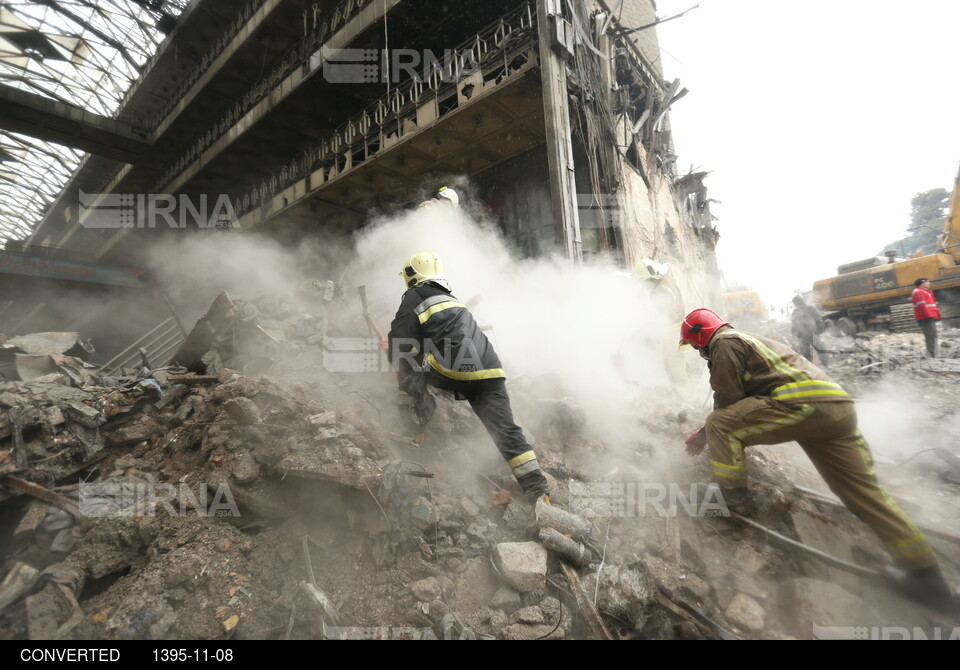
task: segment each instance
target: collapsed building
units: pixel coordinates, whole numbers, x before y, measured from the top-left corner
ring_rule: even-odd
[[[360,263],[366,277],[352,269],[369,245],[413,244],[418,224],[476,242],[470,222],[414,220],[411,208],[444,183],[464,193],[464,208],[512,257],[629,270],[646,258],[669,264],[685,305],[719,304],[714,225],[702,172],[679,172],[668,111],[687,91],[662,75],[653,0],[569,2],[500,0],[463,6],[417,0],[113,2],[114,22],[39,3],[5,3],[0,58],[19,75],[1,86],[0,138],[24,157],[3,197],[43,197],[44,208],[5,208],[0,269],[0,536],[3,540],[0,635],[10,639],[573,638],[644,639],[828,636],[845,627],[883,625],[890,610],[909,626],[932,626],[938,616],[880,587],[881,546],[791,461],[763,451],[755,456],[762,512],[753,520],[730,515],[687,485],[705,478],[703,465],[677,457],[677,442],[698,425],[702,379],[683,395],[654,382],[604,377],[623,366],[584,348],[603,384],[602,414],[561,375],[523,365],[510,390],[554,489],[555,510],[524,501],[465,404],[444,393],[423,443],[405,433],[373,331],[391,312],[398,268]],[[125,65],[81,96],[46,89],[35,70],[58,60],[79,62],[90,46],[113,50]],[[256,254],[245,268],[252,292],[216,283],[238,236],[274,250],[297,269],[277,280]],[[932,537],[943,554],[955,556],[955,530]],[[66,166],[56,190],[38,182],[56,174],[43,160]],[[370,284],[370,306],[356,301],[356,284]],[[562,307],[559,296],[546,292],[528,297]],[[388,250],[402,259],[417,249]]]
[[[10,207],[4,230],[10,269],[22,271],[20,283],[9,279],[3,297],[19,296],[38,282],[85,276],[118,291],[125,288],[131,269],[149,269],[149,250],[165,237],[180,246],[221,223],[293,243],[309,236],[325,241],[364,226],[372,215],[421,201],[427,189],[467,179],[486,212],[521,256],[561,255],[573,261],[607,255],[628,269],[644,256],[686,268],[684,292],[690,303],[713,301],[715,231],[702,173],[680,174],[673,148],[668,109],[687,92],[676,82],[665,82],[660,68],[653,3],[646,0],[619,4],[504,1],[466,8],[431,2],[191,2],[109,113],[94,114],[82,101],[50,100],[26,68],[22,85],[4,85],[3,125],[13,143],[87,151],[57,196],[41,195],[51,175],[36,168],[12,176],[21,196],[34,190],[46,205],[42,213]],[[49,326],[27,306],[5,304],[6,331],[81,330],[98,320],[88,313],[86,324]],[[13,4],[4,17],[15,34],[63,49],[43,36],[54,24],[32,28]],[[99,266],[74,268],[67,260]],[[181,3],[165,3],[168,16]],[[148,194],[174,195],[160,200]]]

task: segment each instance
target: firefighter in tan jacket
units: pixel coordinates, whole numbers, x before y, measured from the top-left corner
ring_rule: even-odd
[[[714,476],[729,507],[742,512],[747,506],[748,469],[744,451],[747,446],[798,441],[830,488],[849,509],[877,533],[900,569],[887,572],[911,595],[935,606],[956,607],[956,602],[941,573],[931,545],[878,483],[868,445],[857,427],[857,417],[852,397],[817,367],[781,343],[735,329],[710,309],[697,309],[686,316],[681,326],[681,345],[692,345],[709,363],[710,381],[714,394],[714,410],[708,415],[704,427],[687,440],[687,451],[693,455],[708,447]]]

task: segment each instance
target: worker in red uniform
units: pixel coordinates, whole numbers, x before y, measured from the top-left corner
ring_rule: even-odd
[[[857,427],[857,417],[852,397],[819,368],[782,343],[735,329],[710,309],[697,309],[686,316],[680,328],[681,345],[690,345],[707,360],[715,408],[706,418],[705,425],[687,440],[687,453],[698,454],[706,447],[709,451],[713,473],[728,508],[743,513],[748,509],[748,471],[745,449],[751,446],[798,442],[828,485],[848,509],[870,526],[879,536],[899,568],[887,572],[910,596],[943,609],[957,609],[956,601],[939,568],[934,552],[928,541],[878,483],[868,445]]]
[[[938,305],[933,291],[930,287],[930,281],[926,278],[918,278],[915,282],[915,288],[912,294],[912,301],[915,317],[924,335],[928,353],[931,358],[937,357],[937,334],[936,323],[941,317]]]

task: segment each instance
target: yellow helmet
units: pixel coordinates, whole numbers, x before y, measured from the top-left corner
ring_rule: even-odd
[[[443,280],[443,266],[441,260],[431,251],[421,251],[410,257],[400,274],[409,289],[428,281]]]
[[[648,258],[644,258],[636,264],[634,273],[640,280],[650,280],[657,281],[666,275],[669,268],[669,264],[660,263]]]

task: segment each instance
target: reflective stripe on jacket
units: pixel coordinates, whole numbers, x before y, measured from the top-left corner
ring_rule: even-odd
[[[428,282],[407,291],[404,295],[389,332],[388,356],[392,362],[395,355],[400,355],[398,366],[401,389],[405,389],[409,382],[408,377],[422,371],[425,361],[428,374],[434,378],[464,382],[501,378],[505,377],[499,357],[467,308],[446,289],[433,282]]]
[[[932,318],[937,319],[941,318],[939,308],[933,291],[924,287],[917,287],[912,294],[912,302],[914,309],[915,318],[919,320]]]
[[[853,401],[848,393],[820,369],[781,343],[727,326],[717,331],[711,340],[708,349],[711,386],[714,392],[714,409],[728,406],[746,397],[765,396],[790,404],[832,401]]]

